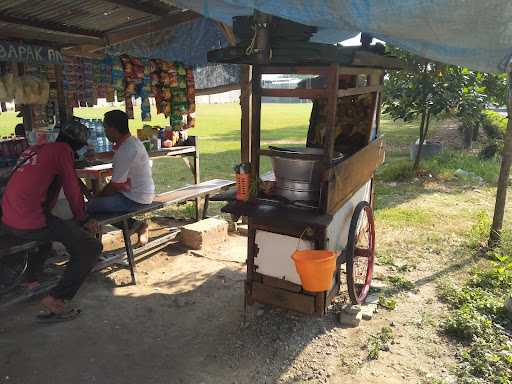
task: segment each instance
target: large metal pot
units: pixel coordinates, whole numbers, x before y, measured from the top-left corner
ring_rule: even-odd
[[[278,150],[271,157],[272,165],[276,181],[274,187],[275,194],[291,201],[318,201],[320,192],[320,184],[321,172],[320,159],[309,160],[290,158],[281,156]],[[311,154],[321,154],[321,150],[311,148],[307,148],[300,152]]]

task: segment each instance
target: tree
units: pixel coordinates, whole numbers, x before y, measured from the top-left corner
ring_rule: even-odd
[[[484,121],[483,113],[489,104],[502,105],[506,104],[506,79],[504,75],[486,74],[461,67],[443,64],[421,58],[396,48],[387,46],[388,52],[393,55],[397,56],[407,63],[409,70],[391,72],[385,84],[384,112],[389,114],[394,119],[402,119],[406,121],[420,120],[418,153],[414,165],[414,170],[418,167],[421,156],[421,151],[429,129],[431,118],[444,114],[449,114],[457,118],[462,124],[465,148],[471,148],[472,141],[478,137],[479,129]]]
[[[387,49],[389,53],[402,59],[408,66],[407,70],[391,72],[385,83],[384,112],[390,115],[394,120],[401,119],[405,121],[413,121],[419,118],[420,122],[419,131],[419,146],[413,168],[417,170],[421,157],[421,151],[429,130],[431,119],[442,114],[451,112],[455,105],[454,101],[457,90],[456,85],[448,79],[453,74],[445,69],[445,65],[424,59],[388,45]]]
[[[462,124],[462,128],[464,133],[464,149],[470,149],[473,143],[478,137],[480,129],[485,122],[484,111],[491,105],[502,105],[506,104],[506,88],[507,90],[506,77],[502,74],[491,74],[473,71],[463,67],[450,66],[450,71],[453,75],[451,81],[455,81],[457,91],[454,102],[456,106],[456,111],[455,115]]]

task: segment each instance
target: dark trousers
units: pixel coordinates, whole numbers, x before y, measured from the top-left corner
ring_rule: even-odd
[[[102,243],[90,233],[80,227],[78,223],[73,221],[67,222],[50,215],[47,219],[47,227],[37,230],[17,230],[10,228],[6,228],[11,234],[24,240],[39,241],[43,243],[36,254],[30,256],[28,278],[37,279],[37,274],[41,272],[44,265],[45,260],[51,249],[51,242],[55,241],[63,244],[70,255],[70,259],[68,263],[61,279],[58,284],[50,293],[55,298],[66,300],[71,300],[75,295],[80,287],[83,283],[87,275],[95,264],[102,251]]]
[[[136,210],[144,207],[145,205],[134,201],[128,198],[120,192],[114,194],[109,196],[102,196],[91,199],[87,204],[87,212],[91,215],[105,213],[124,213]],[[132,218],[128,219],[128,228],[132,233],[138,230],[143,223]],[[115,223],[112,225],[123,230],[123,223]]]

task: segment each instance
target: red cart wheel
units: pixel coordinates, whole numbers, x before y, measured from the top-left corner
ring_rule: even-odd
[[[348,238],[347,245],[344,251],[347,267],[347,283],[349,296],[353,304],[360,304],[364,302],[368,294],[372,278],[375,255],[375,229],[373,213],[371,208],[368,202],[362,201],[356,206],[351,220]]]

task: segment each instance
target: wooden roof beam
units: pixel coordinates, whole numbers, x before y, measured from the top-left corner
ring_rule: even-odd
[[[221,22],[216,22],[219,28],[223,33],[227,40],[230,46],[236,46],[237,42],[237,40],[236,36],[233,31],[233,29],[229,26]]]
[[[54,22],[21,18],[8,15],[4,13],[0,13],[0,22],[12,24],[19,26],[41,29],[58,34],[62,34],[70,36],[76,36],[97,39],[99,42],[103,37],[102,32],[87,30],[76,27]]]
[[[16,39],[36,41],[43,45],[46,43],[51,43],[62,46],[92,45],[97,46],[106,44],[105,40],[95,37],[71,35],[35,28],[24,27],[13,24],[12,27],[4,27],[8,24],[3,23],[0,27],[0,38],[5,39]]]
[[[149,2],[141,3],[137,1],[131,0],[104,0],[105,2],[120,6],[152,15],[163,17],[170,13],[178,10],[178,8],[172,6],[158,5],[154,2]]]

